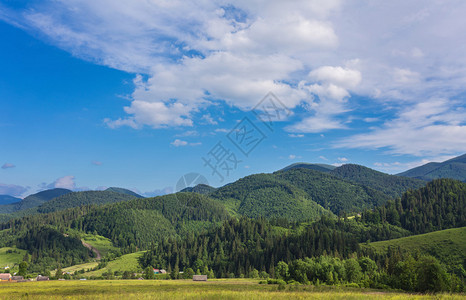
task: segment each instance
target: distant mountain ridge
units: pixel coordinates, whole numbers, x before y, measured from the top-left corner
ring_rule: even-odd
[[[144,198],[144,197],[130,190],[123,188],[115,187],[112,187],[108,188],[104,191],[109,191],[119,193],[133,196],[137,198]]]
[[[7,214],[40,206],[44,203],[52,199],[72,192],[71,190],[59,188],[54,188],[56,189],[51,189],[39,192],[35,194],[30,195],[18,202],[4,205],[0,205],[0,214]]]
[[[326,164],[310,163],[298,162],[300,163],[295,163],[288,166],[278,171],[286,171],[290,169],[302,168],[315,170],[318,171],[324,172],[326,173],[331,171],[335,169],[336,168],[335,166]]]
[[[217,189],[213,187],[205,184],[199,184],[193,187],[187,187],[181,190],[180,192],[192,192],[207,195],[215,191]]]
[[[8,195],[0,195],[0,205],[2,205],[14,203],[19,202],[23,199],[15,197]]]
[[[466,154],[461,155],[443,162],[432,162],[406,171],[396,175],[420,179],[428,181],[435,179],[444,178],[449,178],[458,180],[466,182]]]
[[[356,164],[345,164],[331,171],[329,174],[333,175],[337,177],[369,187],[382,192],[393,199],[401,196],[405,192],[410,189],[416,189],[424,186],[426,182],[419,179],[403,177],[404,176],[391,175],[381,172]]]

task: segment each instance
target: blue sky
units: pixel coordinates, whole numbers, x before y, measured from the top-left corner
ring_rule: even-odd
[[[465,1],[428,2],[422,1],[360,2],[326,1],[296,1],[292,4],[281,1],[140,1],[0,1],[0,167],[0,194],[23,196],[46,188],[62,187],[80,190],[118,186],[132,189],[146,195],[161,194],[172,191],[180,177],[189,172],[201,173],[215,187],[253,173],[270,172],[299,161],[331,164],[356,163],[389,173],[396,173],[430,161],[441,161],[466,152],[466,38],[464,34],[466,5]],[[286,107],[273,120],[273,131],[251,111],[271,91],[277,98],[265,98]],[[253,138],[243,142],[255,147],[246,155],[233,143],[252,127],[261,138],[256,146]],[[226,152],[215,173],[205,163],[219,147],[219,141]],[[255,110],[264,116],[263,105]]]

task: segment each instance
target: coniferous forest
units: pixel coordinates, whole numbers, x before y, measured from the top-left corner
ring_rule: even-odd
[[[452,229],[461,229],[460,238],[464,238],[464,232],[461,228],[466,226],[466,183],[450,179],[437,179],[419,186],[419,181],[379,173],[372,181],[368,169],[350,166],[338,171],[322,172],[308,169],[294,168],[270,174],[252,175],[218,189],[202,187],[200,194],[193,190],[153,198],[143,198],[114,191],[100,192],[73,192],[54,198],[19,218],[12,218],[0,225],[0,242],[2,247],[13,247],[27,251],[23,259],[27,265],[26,273],[44,273],[96,260],[98,254],[83,243],[83,236],[102,237],[112,246],[100,260],[97,270],[123,255],[140,252],[136,267],[147,276],[149,269],[165,269],[171,279],[188,278],[194,274],[205,274],[212,278],[262,278],[261,283],[332,285],[341,285],[423,292],[432,291],[465,291],[466,253],[440,252],[423,250],[411,251],[395,245],[379,250],[373,247],[380,241],[390,242],[399,239]],[[388,183],[385,190],[376,189],[385,179]],[[361,172],[353,181],[347,174]],[[390,198],[401,190],[405,190],[399,197]]]

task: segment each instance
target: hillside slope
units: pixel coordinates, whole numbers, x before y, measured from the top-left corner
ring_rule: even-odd
[[[372,188],[385,194],[393,199],[399,197],[408,190],[420,188],[426,184],[425,181],[418,179],[386,174],[360,165],[352,164],[345,164],[331,171],[330,174],[340,178]]]
[[[459,156],[443,162],[432,162],[406,171],[396,175],[402,176],[416,178],[428,181],[435,179],[442,178],[449,178],[458,180],[466,182],[466,154]]]
[[[29,195],[19,202],[5,205],[0,205],[0,214],[7,214],[16,212],[22,210],[26,210],[32,208],[37,207],[46,202],[52,199],[66,194],[71,193],[71,190],[58,188],[42,191],[35,194]]]
[[[237,181],[217,189],[210,196],[224,203],[235,213],[241,215],[254,218],[259,216],[267,218],[285,218],[298,221],[316,219],[322,215],[331,213],[318,204],[305,192],[291,183],[280,179],[272,174],[258,174],[245,177]]]
[[[273,174],[278,179],[283,180],[305,191],[311,199],[327,209],[331,210],[333,213],[338,214],[342,211],[350,211],[357,212],[366,208],[370,208],[385,203],[390,197],[378,191],[362,185],[346,181],[332,175],[309,169],[291,169],[287,171],[280,171]]]
[[[78,207],[84,205],[99,205],[118,202],[131,200],[136,198],[135,196],[117,192],[111,191],[93,191],[75,192],[69,193],[53,199],[39,206],[36,210],[40,213],[47,213],[74,207]]]
[[[466,227],[448,229],[439,231],[391,240],[386,241],[374,242],[367,244],[361,244],[362,249],[366,251],[368,250],[381,254],[387,253],[388,247],[394,247],[410,253],[415,253],[432,255],[449,267],[450,271],[454,271],[458,266],[462,266],[466,267]]]
[[[0,205],[10,204],[13,203],[19,202],[23,199],[18,198],[8,195],[0,195]]]
[[[104,190],[107,191],[114,192],[128,195],[133,196],[137,198],[144,198],[144,197],[130,190],[123,188],[115,187],[111,187]]]
[[[327,173],[335,169],[337,167],[330,165],[326,164],[308,163],[301,162],[299,163],[295,163],[288,166],[278,171],[286,171],[292,169],[296,169],[301,168],[314,170]]]

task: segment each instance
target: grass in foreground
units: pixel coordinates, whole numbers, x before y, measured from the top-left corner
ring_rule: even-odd
[[[447,294],[429,295],[417,295],[394,292],[387,292],[376,290],[328,287],[300,286],[286,286],[285,290],[278,290],[278,285],[260,285],[257,280],[245,279],[219,279],[206,282],[194,282],[190,280],[181,280],[171,281],[167,280],[153,281],[146,280],[86,281],[59,281],[16,283],[6,283],[0,284],[0,299],[88,299],[222,299],[287,299],[291,298],[304,299],[430,299],[466,299],[465,295],[451,295]]]

